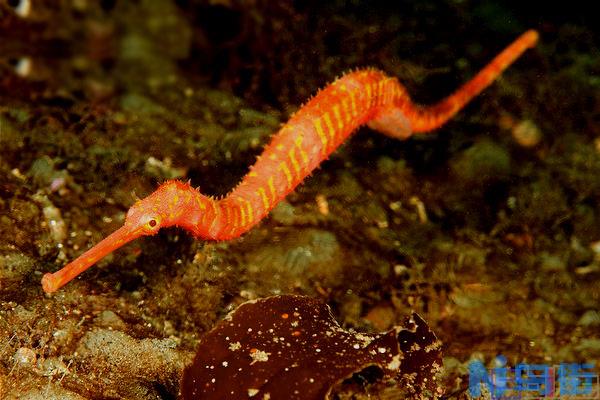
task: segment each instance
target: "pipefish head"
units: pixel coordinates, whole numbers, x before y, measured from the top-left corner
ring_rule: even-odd
[[[169,226],[169,213],[164,208],[165,200],[162,192],[157,191],[142,200],[138,200],[135,204],[131,206],[126,215],[124,226],[128,228],[129,234],[136,237],[154,235],[164,226]]]
[[[154,235],[163,227],[177,224],[177,220],[180,216],[177,205],[169,195],[173,195],[169,189],[171,185],[166,184],[147,197],[138,201],[129,209],[123,226],[115,231],[60,270],[55,273],[46,273],[42,279],[42,287],[46,293],[51,293],[57,290],[109,254],[128,243],[142,236]]]

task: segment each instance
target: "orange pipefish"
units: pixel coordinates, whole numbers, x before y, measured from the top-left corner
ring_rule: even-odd
[[[249,230],[268,214],[271,209],[299,184],[353,132],[366,123],[370,128],[395,138],[404,139],[415,133],[425,133],[440,127],[474,97],[489,85],[528,48],[535,46],[539,36],[535,30],[528,30],[499,54],[473,78],[453,94],[430,107],[413,104],[406,90],[397,80],[375,69],[362,69],[344,75],[323,89],[296,113],[272,138],[270,143],[238,186],[223,199],[217,200],[202,194],[188,184],[177,181],[167,181],[148,197],[135,203],[128,211],[124,225],[56,273],[46,273],[41,280],[44,292],[53,293],[108,254],[140,236],[153,235],[162,227],[177,226],[186,229],[196,237],[207,240],[225,240],[238,237]]]

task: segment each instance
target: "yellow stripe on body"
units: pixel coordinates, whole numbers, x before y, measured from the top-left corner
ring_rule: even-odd
[[[350,92],[345,84],[344,84],[340,86],[344,92],[344,97],[342,100],[342,113],[345,119],[344,123],[347,124],[352,121],[352,117],[350,107],[350,100],[349,98]]]
[[[199,207],[202,211],[203,210],[206,208],[204,202],[200,200],[201,199],[197,196],[194,197],[194,202],[198,208]]]
[[[376,82],[371,84],[372,87],[373,99],[371,103],[371,106],[375,107],[378,106],[379,98],[379,82]]]
[[[395,100],[396,94],[396,85],[393,79],[389,79],[388,82],[387,86],[386,91],[388,94],[388,102],[389,104],[393,104]]]
[[[269,202],[265,191],[264,188],[260,187],[258,190],[258,192],[262,200],[265,211],[267,211],[269,208]]]
[[[323,129],[320,118],[317,118],[317,119],[313,121],[313,124],[317,133],[320,138],[322,143],[322,147],[321,152],[323,156],[327,153],[328,141],[328,140],[323,130]]]
[[[350,99],[346,98],[342,100],[342,105],[343,113],[345,120],[345,124],[347,124],[351,122],[352,116],[350,108]]]
[[[241,215],[240,208],[235,206],[236,205],[232,205],[232,209],[234,218],[233,219],[234,223],[233,225],[236,229],[240,226],[241,222]]]
[[[403,88],[401,87],[400,87],[399,83],[395,81],[393,87],[393,101],[396,102],[401,99],[404,94]]]
[[[241,225],[242,227],[246,226],[247,221],[246,218],[246,212],[243,205],[243,201],[242,203],[238,202],[237,205],[239,207],[236,207],[240,210],[241,218]]]
[[[235,218],[234,218],[232,222],[229,224],[228,225],[229,234],[232,235],[233,235],[235,231],[239,228],[239,224],[237,222]],[[233,213],[234,217],[235,215],[235,210]]]
[[[210,226],[208,230],[208,232],[213,232],[214,226],[220,218],[219,213],[219,208],[216,201],[211,201],[211,205],[213,210],[214,216]]]
[[[326,127],[328,130],[329,135],[332,139],[335,138],[335,134],[336,132],[334,128],[330,117],[328,112],[327,112],[323,114],[323,118],[325,121]]]
[[[295,153],[296,149],[295,147],[289,151],[288,156],[290,160],[294,170],[297,178],[300,178],[300,166],[295,157]]]
[[[352,118],[354,118],[358,115],[356,101],[354,92],[349,92],[350,98],[351,107],[352,111]]]
[[[377,104],[378,102],[379,97],[378,94],[378,82],[370,83],[372,95],[372,101],[370,102],[370,106],[375,107],[379,104]]]
[[[207,214],[208,213],[205,212],[201,213],[202,215],[200,219],[200,223],[202,227],[206,226],[206,220]]]
[[[302,136],[298,136],[295,140],[295,145],[298,149],[302,159],[303,163],[307,166],[309,161],[306,153],[302,147],[301,146],[303,141],[303,137]]]
[[[254,209],[251,203],[248,199],[240,197],[239,198],[239,199],[242,203],[246,205],[247,209],[246,212],[247,210],[248,223],[251,224],[253,223],[255,218],[254,213]]]
[[[290,171],[288,167],[285,162],[281,162],[279,165],[279,169],[283,171],[285,175],[288,182],[288,186],[291,187],[293,182],[293,179]]]
[[[384,103],[384,97],[385,93],[384,89],[386,81],[387,78],[380,80],[378,84],[378,99],[379,97],[378,103],[379,105],[383,105]]]
[[[239,226],[239,219],[238,214],[236,211],[239,209],[232,204],[231,202],[226,208],[228,209],[228,218],[229,222],[228,223],[231,227],[230,231],[232,231],[238,228]],[[230,212],[231,214],[230,216],[229,214]]]
[[[339,131],[342,131],[344,127],[344,125],[341,114],[340,113],[340,106],[341,105],[337,104],[333,106],[333,112],[334,116],[337,121],[337,127]]]
[[[388,80],[384,89],[384,94],[385,102],[388,106],[393,104],[393,83],[389,80]]]
[[[277,198],[277,194],[274,186],[273,177],[271,176],[268,180],[268,185],[272,198],[272,203],[274,203],[275,202]]]

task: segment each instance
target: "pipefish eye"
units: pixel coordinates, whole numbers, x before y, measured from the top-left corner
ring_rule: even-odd
[[[155,232],[159,229],[160,229],[160,224],[161,222],[159,217],[157,216],[150,216],[144,226],[144,229],[148,232],[154,233]]]

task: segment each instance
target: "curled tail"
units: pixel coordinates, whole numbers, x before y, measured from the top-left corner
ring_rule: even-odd
[[[437,103],[429,106],[416,105],[407,97],[397,99],[395,106],[380,110],[379,114],[370,122],[369,126],[388,135],[399,138],[405,138],[414,133],[423,133],[431,131],[443,125],[459,111],[472,99],[487,87],[511,64],[527,49],[535,46],[540,35],[534,30],[528,30],[520,36],[500,53],[474,77],[451,95]]]

